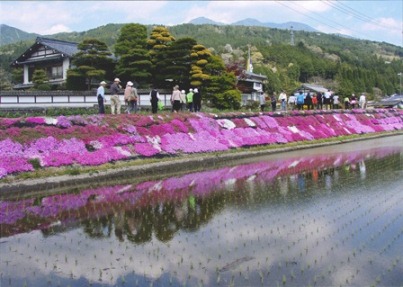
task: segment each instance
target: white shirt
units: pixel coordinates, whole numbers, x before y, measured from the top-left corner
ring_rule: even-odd
[[[101,95],[101,97],[105,99],[105,90],[103,86],[99,86],[97,90],[97,96],[100,95]]]
[[[279,97],[279,101],[283,101],[281,100],[287,101],[287,97],[285,93],[281,92],[283,93],[280,93]]]

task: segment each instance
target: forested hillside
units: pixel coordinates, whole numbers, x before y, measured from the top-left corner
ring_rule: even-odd
[[[205,25],[183,24],[167,28],[176,39],[187,37],[192,38],[223,58],[228,67],[245,63],[248,45],[251,45],[254,72],[266,74],[269,79],[267,91],[277,91],[281,88],[292,89],[302,82],[314,82],[325,85],[342,93],[361,92],[366,92],[373,96],[391,94],[400,90],[400,83],[398,73],[403,71],[403,48],[386,43],[354,39],[340,36],[314,32],[294,31],[294,46],[290,45],[290,31],[263,27],[234,26],[226,25]],[[121,28],[125,24],[110,24],[83,32],[61,33],[47,37],[70,41],[79,42],[87,38],[94,38],[106,43],[112,53]],[[22,41],[16,44],[11,44],[0,47],[0,64],[7,74],[11,75],[9,64],[31,45],[34,41]],[[149,34],[153,26],[146,26]]]

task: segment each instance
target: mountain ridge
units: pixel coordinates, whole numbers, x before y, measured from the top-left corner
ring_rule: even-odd
[[[188,22],[187,24],[202,25],[207,25],[205,24],[223,26],[227,25],[232,26],[250,26],[271,28],[282,29],[287,30],[292,29],[296,31],[316,32],[318,31],[308,25],[302,23],[296,22],[288,22],[279,24],[267,22],[267,23],[260,22],[260,21],[252,18],[248,18],[229,24],[214,21],[208,18],[204,17],[198,17]],[[0,46],[11,44],[21,41],[32,40],[39,36],[48,37],[56,36],[64,33],[57,33],[53,35],[43,35],[35,33],[30,33],[8,25],[6,24],[0,24]],[[89,31],[90,30],[82,32],[67,32],[72,33],[81,34]],[[102,25],[103,26],[107,26],[110,24]]]
[[[6,24],[0,24],[0,46],[1,46],[22,41],[35,39],[36,37],[41,36],[40,34],[32,33],[27,32],[17,28],[10,26]]]
[[[272,28],[283,29],[287,30],[288,29],[292,29],[298,31],[315,32],[319,31],[308,25],[298,22],[273,23],[271,22],[262,22],[253,18],[246,18],[242,20],[234,22],[230,24],[225,24],[221,22],[217,22],[205,17],[198,17],[188,22],[191,24],[201,25],[204,24],[217,25],[248,26],[252,26]]]

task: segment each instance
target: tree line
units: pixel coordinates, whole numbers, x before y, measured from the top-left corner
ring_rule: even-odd
[[[79,52],[75,54],[72,60],[73,68],[68,70],[66,88],[72,90],[91,89],[92,83],[107,79],[120,78],[123,83],[130,81],[134,82],[138,88],[151,89],[149,88],[170,89],[175,85],[185,90],[198,87],[207,101],[217,108],[239,108],[241,100],[241,93],[236,88],[236,78],[234,73],[227,71],[222,59],[192,38],[186,37],[175,39],[165,26],[155,26],[148,37],[145,25],[132,23],[122,27],[114,48],[114,55],[110,52],[107,45],[98,39],[87,39],[78,44]]]
[[[236,78],[245,66],[248,44],[252,46],[252,60],[255,73],[265,74],[268,78],[264,91],[271,93],[285,89],[289,94],[305,82],[321,84],[342,96],[366,92],[369,100],[401,91],[399,74],[403,69],[403,48],[385,43],[346,38],[335,35],[298,31],[294,31],[296,46],[290,45],[289,31],[262,27],[202,25],[184,24],[166,28],[161,26],[153,27],[136,24],[109,24],[86,32],[74,33],[62,33],[54,37],[64,40],[76,41],[81,39],[82,51],[82,59],[77,61],[75,66],[81,69],[69,71],[68,89],[88,89],[89,77],[94,81],[102,75],[102,79],[112,79],[117,75],[124,81],[135,80],[140,87],[157,86],[161,88],[171,88],[175,82],[186,88],[202,83],[206,90],[205,94],[210,97],[219,92],[210,102],[238,98],[239,94],[235,87]],[[93,44],[106,53],[115,52],[95,61],[93,48],[88,47],[89,36],[103,43]],[[3,58],[10,55],[6,53],[1,53],[0,60],[3,67]],[[98,74],[103,70],[106,74]],[[85,70],[86,76],[82,77]]]

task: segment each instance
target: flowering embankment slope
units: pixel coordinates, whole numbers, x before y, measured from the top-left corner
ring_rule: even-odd
[[[13,119],[0,118],[0,179],[15,173],[31,171],[40,167],[57,167],[74,165],[83,166],[94,166],[120,160],[132,159],[138,157],[151,157],[159,155],[169,155],[212,152],[252,146],[281,144],[302,141],[308,141],[348,135],[374,133],[396,130],[403,130],[403,112],[398,110],[355,110],[347,111],[294,112],[288,115],[276,113],[240,113],[216,115],[198,114],[165,114],[156,116],[132,115],[110,116],[76,116],[51,118],[33,117]]]

